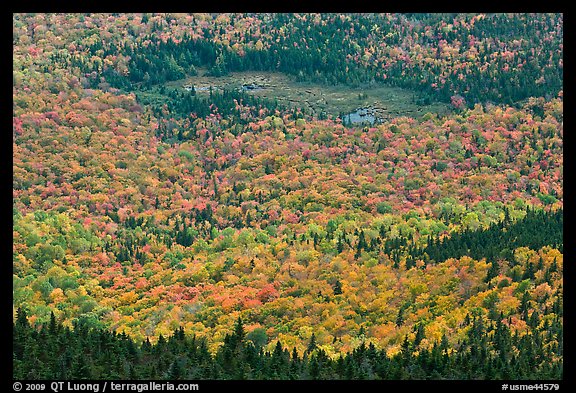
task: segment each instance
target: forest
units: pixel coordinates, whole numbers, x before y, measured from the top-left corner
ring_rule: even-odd
[[[13,379],[563,379],[563,14],[148,14],[44,14],[13,14]],[[236,89],[188,90],[171,83],[204,75],[216,78],[244,71],[284,73],[295,83],[353,87],[364,92],[379,84],[410,90],[414,106],[440,102],[451,106],[451,112],[397,116],[375,124],[353,125],[340,116],[320,115],[297,102],[289,104]]]
[[[205,340],[187,336],[181,327],[166,339],[162,335],[154,345],[147,340],[140,346],[127,336],[89,328],[81,323],[75,324],[73,331],[57,323],[52,313],[50,323],[39,331],[30,327],[24,311],[20,310],[13,329],[15,362],[14,378],[39,380],[46,379],[66,380],[73,379],[140,379],[167,380],[230,379],[318,380],[341,379],[345,380],[388,379],[400,380],[413,379],[560,379],[562,374],[561,363],[557,360],[551,363],[538,361],[552,356],[557,359],[561,354],[560,344],[545,348],[542,344],[548,341],[544,335],[536,333],[536,339],[511,333],[507,325],[499,321],[484,325],[481,318],[466,316],[466,323],[469,327],[468,335],[459,345],[457,355],[451,355],[446,335],[430,349],[418,349],[425,335],[420,325],[412,342],[405,336],[398,355],[391,358],[372,344],[363,342],[351,352],[334,360],[329,357],[316,343],[314,334],[302,356],[295,348],[291,352],[278,341],[272,351],[264,351],[256,335],[246,335],[241,318],[235,323],[233,332],[225,336],[223,344],[214,356],[210,354]],[[558,334],[562,326],[557,319],[550,327]],[[533,328],[538,322],[529,321]]]

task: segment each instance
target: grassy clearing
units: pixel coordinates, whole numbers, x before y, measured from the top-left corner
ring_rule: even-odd
[[[414,93],[409,90],[377,84],[361,87],[337,86],[324,86],[317,84],[295,82],[288,76],[281,73],[267,72],[240,72],[220,77],[206,76],[204,70],[200,70],[199,75],[181,80],[167,83],[167,87],[175,87],[194,86],[199,94],[208,94],[209,87],[217,88],[240,88],[244,85],[253,84],[263,88],[249,91],[250,94],[270,99],[276,99],[280,102],[295,107],[306,108],[316,113],[324,112],[333,116],[354,111],[359,108],[369,107],[374,108],[380,118],[387,119],[402,116],[418,118],[429,112],[442,116],[448,114],[451,110],[449,105],[437,102],[426,105],[417,105],[414,101]]]

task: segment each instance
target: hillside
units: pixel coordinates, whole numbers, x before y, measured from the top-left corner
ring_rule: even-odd
[[[291,369],[295,378],[510,378],[562,379],[563,273],[563,20],[561,14],[388,14],[384,15],[284,14],[13,14],[13,286],[14,342],[25,347],[38,338],[56,341],[52,335],[91,331],[71,354],[62,347],[56,358],[79,358],[100,335],[140,349],[141,357],[122,357],[116,371],[104,370],[107,358],[90,352],[97,378],[140,376],[207,378],[287,378]],[[175,340],[202,345],[212,371],[200,371],[185,363],[197,355],[177,355]],[[31,352],[15,350],[15,378],[54,376],[58,366],[41,371],[29,365]],[[302,364],[292,369],[288,359],[276,374],[251,362],[262,347],[261,357],[280,357],[283,348]],[[387,114],[371,123],[351,124],[343,114],[374,104]],[[237,366],[226,363],[225,351],[240,351],[250,369],[242,376],[229,373]],[[363,369],[358,358],[342,369],[337,360],[352,357],[370,350],[371,367]],[[261,91],[238,77],[247,72],[270,79]],[[317,362],[334,363],[326,374],[313,374]],[[153,374],[147,363],[156,351],[163,351]],[[442,367],[426,362],[442,353],[448,358]],[[475,376],[473,364],[492,364]],[[77,376],[75,369],[60,379]]]

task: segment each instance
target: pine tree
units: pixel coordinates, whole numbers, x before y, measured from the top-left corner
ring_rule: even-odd
[[[305,352],[309,354],[317,348],[316,338],[314,333],[313,332],[310,338],[310,341]]]
[[[339,254],[343,252],[344,246],[343,235],[342,235],[338,237],[337,247],[337,251]]]
[[[20,306],[17,310],[17,315],[16,326],[20,327],[21,328],[25,328],[29,325],[26,311],[22,308]]]
[[[336,280],[336,281],[333,288],[334,294],[334,295],[338,295],[342,294],[342,285],[340,281],[341,280]]]
[[[499,267],[497,262],[496,261],[492,261],[486,277],[484,281],[488,283],[489,282],[494,278],[498,276],[499,274]]]
[[[535,278],[534,266],[532,262],[530,262],[532,261],[528,262],[526,269],[522,277],[522,280],[528,279],[532,280],[536,279]]]
[[[425,333],[423,324],[421,322],[418,326],[413,344],[414,347],[418,347],[418,346],[425,337]]]
[[[180,359],[176,358],[172,364],[170,368],[169,375],[169,379],[173,380],[177,380],[184,379],[184,370],[180,363]]]

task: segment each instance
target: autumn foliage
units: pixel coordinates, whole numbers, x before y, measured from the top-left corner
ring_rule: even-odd
[[[562,234],[563,172],[562,15],[460,15],[456,16],[340,15],[34,14],[13,16],[13,310],[26,309],[28,323],[37,328],[50,324],[51,314],[67,328],[77,323],[125,334],[139,343],[169,336],[177,329],[206,339],[209,353],[216,353],[240,316],[248,334],[256,330],[267,350],[273,351],[277,341],[303,355],[312,337],[329,359],[351,352],[367,341],[390,356],[402,353],[406,336],[417,350],[431,350],[443,340],[454,353],[478,321],[505,325],[512,335],[538,340],[547,351],[541,363],[562,361],[563,244]],[[453,104],[454,113],[443,117],[430,113],[415,117],[400,116],[372,126],[350,127],[337,118],[320,119],[296,109],[215,92],[209,106],[190,97],[185,107],[172,92],[162,104],[145,101],[151,87],[193,74],[202,68],[223,73],[245,70],[281,71],[307,82],[355,84],[373,80],[420,91],[418,101],[435,99]],[[468,234],[489,231],[493,244],[512,227],[526,242],[473,259],[469,252],[456,254]],[[533,225],[546,225],[561,233],[538,243]],[[453,244],[455,254],[430,257],[437,244]],[[330,51],[336,37],[348,44]],[[478,234],[479,248],[491,248]]]

